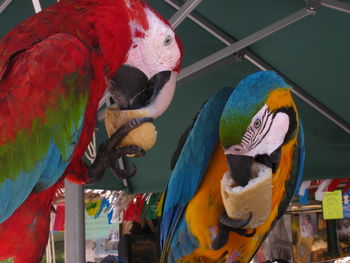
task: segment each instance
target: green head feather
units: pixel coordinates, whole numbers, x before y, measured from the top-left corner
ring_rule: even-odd
[[[243,135],[255,114],[263,107],[271,91],[278,88],[287,86],[284,80],[272,71],[261,71],[250,75],[241,81],[232,93],[227,102],[223,111],[220,122],[220,139],[223,147],[228,147],[233,145],[240,144]]]

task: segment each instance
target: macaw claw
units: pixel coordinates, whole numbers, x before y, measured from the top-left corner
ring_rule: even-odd
[[[256,229],[252,229],[254,230],[250,233],[248,233],[247,229],[234,229],[231,231],[235,232],[240,235],[246,237],[251,237],[255,235],[256,231]]]
[[[246,220],[234,219],[229,218],[226,213],[222,214],[219,220],[219,230],[217,235],[211,245],[212,249],[217,250],[221,248],[227,243],[229,235],[230,232],[234,232],[242,236],[248,237],[252,237],[255,234],[256,230],[255,228],[250,234],[247,229],[243,229],[244,226],[248,225],[252,218],[252,214],[250,211],[249,216]]]
[[[132,165],[133,167],[131,172],[130,172],[126,169],[121,169],[117,167],[112,168],[113,172],[114,170],[114,174],[117,178],[124,179],[128,179],[132,177],[136,174],[137,169],[134,163],[132,163]]]
[[[246,220],[236,219],[232,219],[229,217],[228,217],[226,213],[222,214],[219,220],[221,224],[222,224],[231,228],[236,229],[244,227],[247,225],[248,225],[252,218],[252,212],[249,212],[249,216]]]
[[[135,175],[136,171],[136,166],[132,164],[133,168],[131,172],[121,169],[116,166],[116,162],[119,158],[130,155],[139,157],[145,155],[145,150],[138,146],[133,145],[121,147],[117,147],[123,139],[130,131],[138,127],[146,122],[152,122],[153,118],[148,118],[144,118],[134,119],[130,121],[126,124],[118,129],[107,141],[100,145],[95,159],[92,165],[88,169],[88,184],[94,183],[102,178],[106,169],[111,168],[117,177],[123,179],[127,179]]]
[[[122,147],[116,150],[115,156],[116,160],[123,156],[130,155],[140,157],[145,155],[145,150],[137,146],[131,145],[133,146],[130,146]],[[132,169],[130,172],[126,169],[121,169],[116,166],[114,161],[114,163],[109,167],[113,170],[115,176],[120,179],[128,179],[132,177],[136,174],[137,169],[136,165],[132,162]]]
[[[139,118],[130,120],[129,122],[121,127],[108,139],[106,143],[110,149],[109,148],[110,151],[116,148],[117,146],[124,138],[130,131],[140,126],[144,123],[149,122],[153,122],[154,119],[150,117],[145,117],[147,118]]]

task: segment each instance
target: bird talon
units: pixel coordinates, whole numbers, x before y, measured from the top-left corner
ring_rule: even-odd
[[[137,170],[137,168],[135,164],[133,162],[132,165],[132,169],[130,173],[129,174],[129,178],[134,176],[136,174]]]
[[[115,176],[120,179],[129,179],[135,175],[137,170],[137,169],[134,163],[132,163],[132,170],[130,172],[126,169],[121,169],[116,167],[112,167],[112,169],[114,173]]]
[[[143,118],[138,118],[130,120],[125,126],[126,126],[132,129],[139,127],[141,125],[146,122],[153,122],[154,119],[150,117],[147,117]]]
[[[140,147],[134,145],[122,147],[115,149],[111,150],[110,146],[107,141],[106,143],[102,144],[99,148],[96,158],[93,164],[89,167],[88,178],[88,184],[92,184],[102,179],[106,168],[110,167],[114,172],[118,178],[126,179],[131,177],[136,174],[136,167],[133,163],[133,168],[131,172],[116,167],[115,162],[120,158],[129,155],[140,157],[145,155],[145,150]]]
[[[150,117],[147,117],[143,118],[139,118],[130,120],[129,122],[122,126],[114,132],[110,138],[106,141],[106,145],[107,145],[109,151],[112,151],[112,149],[115,149],[128,134],[131,131],[135,129],[143,124],[147,122],[153,122],[154,119]]]
[[[242,236],[247,237],[251,237],[255,235],[256,231],[256,229],[252,229],[254,230],[250,233],[247,233],[249,232],[245,229],[232,229],[232,232],[234,232]]]
[[[228,217],[226,213],[222,214],[219,220],[222,224],[233,229],[238,229],[246,226],[247,225],[248,225],[252,218],[252,212],[249,212],[249,216],[248,218],[244,220],[240,219],[233,219],[229,217]]]
[[[141,157],[145,155],[145,153],[146,153],[144,149],[138,146],[134,145],[129,145],[131,146],[127,146],[115,149],[113,155],[113,159],[116,160],[122,157],[129,156],[137,157]]]
[[[135,172],[134,171],[130,172],[128,170],[124,169],[115,168],[113,169],[112,169],[114,173],[115,176],[120,179],[128,179],[134,176],[135,174]]]
[[[234,232],[238,234],[239,235],[246,237],[251,237],[255,235],[256,231],[256,229],[255,229],[250,233],[249,234],[247,229],[243,229],[244,226],[248,225],[252,218],[252,214],[250,211],[249,216],[246,220],[236,219],[232,219],[228,217],[226,213],[222,214],[220,218],[219,219],[219,229],[218,233],[216,237],[213,241],[211,246],[213,250],[217,250],[221,248],[227,243],[229,235],[230,232]]]
[[[104,143],[99,146],[98,152],[94,162],[89,168],[88,177],[88,184],[92,184],[102,179],[106,168],[110,167],[114,172],[118,178],[126,179],[131,177],[135,175],[136,171],[135,165],[133,165],[134,169],[130,172],[120,169],[115,166],[115,163],[119,158],[127,156],[140,157],[145,155],[145,150],[139,146],[133,145],[116,148],[120,143],[130,131],[138,127],[144,123],[153,121],[153,118],[147,117],[145,118],[139,118],[130,120],[128,123],[121,127]]]
[[[231,231],[231,228],[224,225],[219,222],[218,228],[219,226],[219,228],[217,236],[216,236],[211,245],[211,248],[214,250],[218,250],[220,249],[227,243],[230,231]]]

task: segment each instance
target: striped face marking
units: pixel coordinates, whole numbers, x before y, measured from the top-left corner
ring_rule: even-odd
[[[269,155],[273,152],[282,144],[289,127],[289,118],[287,114],[282,112],[271,112],[266,103],[257,113],[252,119],[248,127],[242,137],[240,144],[231,146],[231,147],[225,150],[225,154],[241,155],[245,155],[254,157],[259,154],[267,154]]]

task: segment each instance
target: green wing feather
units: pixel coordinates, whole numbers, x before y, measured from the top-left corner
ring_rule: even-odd
[[[85,46],[76,38],[67,34],[56,34],[24,51],[17,54],[7,63],[8,67],[0,82],[0,109],[7,113],[0,116],[0,165],[1,169],[0,176],[0,222],[6,219],[27,197],[32,191],[35,186],[37,190],[44,190],[53,184],[60,178],[70,161],[71,156],[78,141],[83,124],[86,105],[88,101],[90,83],[92,74],[90,66],[89,53]]]

